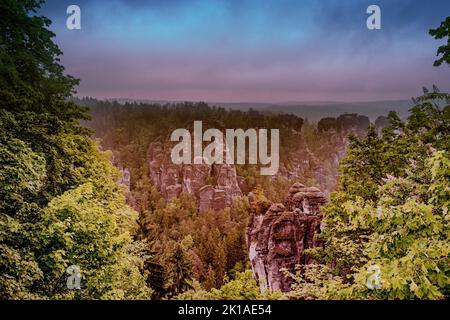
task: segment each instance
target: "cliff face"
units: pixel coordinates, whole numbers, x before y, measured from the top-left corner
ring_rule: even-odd
[[[213,210],[221,210],[230,206],[235,198],[242,195],[243,179],[237,176],[235,166],[226,164],[220,165],[195,164],[179,165],[173,164],[170,158],[170,154],[172,145],[170,143],[154,142],[149,145],[147,156],[149,167],[151,181],[159,190],[166,199],[177,197],[183,192],[194,195],[197,198],[200,211]]]
[[[286,269],[294,273],[296,264],[309,264],[312,260],[304,253],[305,249],[319,246],[322,244],[314,239],[315,234],[320,233],[322,216],[320,212],[320,206],[326,203],[325,195],[318,189],[314,187],[306,187],[302,184],[296,183],[291,187],[284,203],[272,204],[266,212],[257,212],[253,209],[250,215],[247,237],[250,261],[255,277],[260,284],[261,290],[267,289],[275,291],[289,292],[292,284],[291,279],[287,278],[281,270]],[[250,194],[250,202],[254,200]]]
[[[319,166],[319,162],[315,155],[311,152],[309,147],[304,138],[301,134],[298,134],[298,138],[296,142],[295,150],[290,150],[280,155],[280,166],[279,170],[278,175],[291,179],[305,176],[306,172],[313,171]]]
[[[336,118],[324,118],[320,120],[314,133],[314,138],[306,138],[304,134],[298,132],[297,139],[292,147],[288,149],[284,149],[282,154],[280,154],[280,167],[278,175],[290,179],[299,179],[302,181],[309,181],[320,187],[323,192],[327,195],[335,189],[338,175],[338,169],[340,160],[345,156],[348,146],[348,135],[352,133],[361,138],[365,135],[370,124],[369,117],[356,114],[344,114]]]

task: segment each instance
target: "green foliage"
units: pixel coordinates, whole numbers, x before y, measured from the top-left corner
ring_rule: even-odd
[[[41,214],[41,221],[37,224],[33,233],[37,234],[34,245],[38,248],[35,253],[44,276],[35,286],[42,295],[54,298],[123,298],[125,294],[122,289],[120,279],[125,281],[125,277],[121,278],[120,272],[124,272],[129,274],[124,284],[129,285],[128,281],[141,281],[139,270],[133,265],[135,257],[128,257],[125,253],[126,246],[130,244],[130,236],[124,224],[135,219],[134,212],[124,205],[124,199],[117,196],[117,190],[96,187],[91,183],[87,183],[75,189],[67,192],[63,196],[55,198]],[[82,272],[82,289],[74,292],[67,292],[65,277],[66,269],[70,265],[78,265]],[[126,291],[132,296],[136,293],[129,289]],[[122,264],[126,264],[127,270],[121,270]]]
[[[171,283],[169,283],[169,292],[176,295],[177,294],[185,291],[191,288],[192,274],[191,266],[183,247],[181,244],[177,244],[172,255],[169,258],[169,262],[171,263],[172,267],[170,271],[170,275]]]
[[[151,278],[149,273],[146,270],[145,262],[152,258],[147,249],[147,243],[139,241],[130,242],[127,238],[127,244],[120,253],[117,266],[110,284],[114,289],[103,298],[114,299],[138,299],[136,300],[151,299],[154,295],[153,288],[148,284],[155,278]]]
[[[159,284],[157,289],[151,282],[152,288],[158,291],[156,298],[170,297],[179,294],[187,289],[196,281],[205,285],[208,289],[221,287],[225,274],[235,272],[239,267],[247,264],[248,258],[245,237],[248,215],[248,202],[244,199],[236,200],[232,207],[219,212],[199,212],[195,197],[182,193],[179,198],[175,198],[168,202],[154,194],[146,199],[152,203],[145,206],[151,209],[141,215],[140,222],[142,226],[142,237],[148,240],[154,253],[152,262],[148,269],[151,277],[155,275]],[[150,271],[158,266],[162,267],[166,272]]]
[[[440,299],[448,296],[450,285],[450,242],[448,206],[448,200],[450,193],[449,182],[449,153],[438,152],[427,160],[427,164],[435,168],[431,174],[431,183],[425,189],[415,180],[417,176],[413,172],[405,178],[391,177],[385,180],[378,190],[379,199],[376,203],[364,201],[361,197],[354,201],[348,199],[341,207],[341,214],[347,218],[344,224],[339,218],[328,216],[326,221],[331,224],[326,233],[327,244],[324,253],[316,250],[316,254],[330,263],[292,275],[295,282],[292,296],[304,299],[312,298],[327,299]],[[381,269],[381,288],[371,290],[367,285],[370,275],[370,267],[375,265]],[[360,230],[370,230],[363,237]],[[351,230],[349,234],[344,233]]]
[[[446,187],[437,182],[438,178],[435,173],[431,173],[431,183],[426,191],[415,180],[416,174],[412,173],[407,178],[389,178],[379,190],[380,198],[377,206],[355,207],[362,222],[373,227],[374,231],[370,236],[365,248],[368,259],[367,264],[354,275],[355,282],[351,289],[352,295],[384,299],[438,299],[446,296],[450,287],[450,247],[448,210],[445,204],[435,200],[437,194],[449,194],[448,179]],[[378,265],[381,270],[381,288],[372,292],[367,289],[366,285],[368,275],[367,270],[372,265]],[[441,169],[448,164],[449,156],[441,152],[434,155],[427,161],[429,165],[433,164]]]
[[[256,281],[254,280],[252,270],[247,270],[244,272],[238,273],[234,280],[225,279],[223,285],[218,289],[213,289],[209,291],[202,289],[201,285],[197,283],[194,289],[187,291],[176,297],[179,300],[278,300],[283,298],[283,295],[279,292],[273,292],[266,291],[261,293]]]
[[[122,189],[115,183],[118,174],[109,162],[107,155],[100,154],[93,143],[90,152],[82,155],[89,158],[85,167],[80,168],[76,173],[85,175],[84,183],[54,198],[46,205],[40,208],[37,203],[23,201],[28,197],[39,198],[41,190],[25,180],[24,184],[17,184],[15,189],[9,188],[2,190],[7,196],[4,200],[13,199],[17,200],[2,203],[1,225],[0,266],[4,271],[0,279],[3,298],[99,299],[104,298],[137,298],[150,297],[150,291],[146,286],[142,272],[141,259],[127,251],[131,240],[130,233],[137,217],[135,212],[125,205],[125,200]],[[71,265],[78,265],[83,274],[81,290],[69,291],[66,286],[66,268]],[[21,161],[17,163],[9,161],[11,170],[17,168],[13,173],[22,171]],[[21,174],[12,174],[7,176],[16,179]],[[23,177],[34,178],[33,173]],[[2,184],[8,186],[8,180]]]
[[[25,197],[38,191],[43,187],[47,175],[46,168],[46,162],[44,157],[36,153],[22,141],[18,139],[11,139],[9,143],[0,143],[0,163],[2,170],[0,173],[0,183],[2,187],[0,191],[1,198],[0,203],[0,209],[7,211],[13,210],[14,204],[20,201]]]
[[[447,44],[440,46],[437,51],[436,56],[442,56],[434,62],[434,66],[439,66],[443,63],[447,63],[450,67],[450,17],[447,17],[440,25],[438,28],[429,30],[429,34],[437,40],[447,38]]]
[[[372,125],[369,129],[365,138],[360,140],[354,136],[349,136],[350,145],[347,156],[341,163],[341,173],[340,186],[342,190],[352,195],[359,196],[369,199],[374,199],[377,186],[384,175],[385,166],[389,164],[383,156],[385,155],[383,145],[383,141],[379,138],[375,129]]]
[[[5,0],[0,3],[0,129],[2,133],[0,139],[0,299],[97,299],[148,298],[152,292],[146,286],[143,265],[144,257],[138,254],[131,243],[131,232],[135,231],[136,213],[125,204],[124,190],[116,184],[118,173],[111,164],[109,155],[101,152],[89,136],[89,131],[79,125],[79,120],[88,119],[86,109],[66,100],[73,92],[78,80],[64,74],[64,69],[59,63],[60,50],[52,40],[54,35],[48,28],[51,22],[46,18],[35,15],[42,2],[33,0]],[[66,270],[69,265],[78,265],[81,269],[82,277],[81,290],[69,290],[66,285],[67,276]]]
[[[64,67],[59,64],[59,57],[62,53],[58,47],[52,40],[55,35],[48,28],[52,22],[47,18],[35,14],[44,1],[38,0],[4,0],[0,6],[1,17],[0,22],[0,33],[1,87],[1,95],[7,97],[6,101],[2,100],[2,106],[11,106],[11,101],[15,107],[24,109],[31,108],[39,108],[33,103],[37,100],[43,103],[48,102],[52,103],[63,98],[70,96],[78,80],[64,74]],[[67,115],[70,108],[59,110],[55,108],[52,111]]]
[[[448,211],[450,192],[449,148],[450,134],[448,127],[448,106],[440,107],[441,102],[448,102],[448,95],[439,93],[435,87],[433,94],[425,90],[425,95],[415,100],[417,105],[411,109],[411,114],[406,123],[401,122],[394,114],[390,115],[391,124],[379,137],[372,129],[364,139],[352,139],[347,157],[342,163],[342,173],[338,191],[332,195],[331,200],[323,209],[326,228],[321,237],[325,242],[325,247],[310,250],[320,265],[290,276],[294,279],[294,297],[306,299],[310,298],[329,299],[437,299],[448,298],[450,286],[450,229]],[[378,289],[367,285],[374,267],[380,270],[381,283]]]
[[[433,85],[433,92],[429,92],[428,89],[424,88],[424,95],[413,100],[417,104],[411,109],[411,113],[406,128],[405,133],[412,136],[415,135],[419,136],[420,141],[426,144],[432,144],[435,149],[450,151],[450,94],[444,93],[440,93],[437,87]]]
[[[309,265],[298,265],[294,273],[286,271],[286,276],[290,277],[294,282],[292,286],[292,291],[287,294],[288,299],[316,300],[333,299],[342,299],[343,297],[342,293],[349,287],[346,285],[342,278],[333,274],[331,269],[325,265],[311,264]]]

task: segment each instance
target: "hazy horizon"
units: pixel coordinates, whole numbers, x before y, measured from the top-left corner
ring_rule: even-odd
[[[324,101],[318,100],[311,100],[273,101],[260,101],[256,100],[238,101],[212,101],[201,99],[190,100],[188,99],[173,99],[159,98],[151,99],[140,97],[135,98],[121,97],[98,97],[94,96],[80,95],[76,94],[74,97],[78,99],[90,98],[98,100],[111,101],[118,101],[116,102],[125,101],[148,102],[162,103],[163,102],[172,103],[195,102],[204,102],[210,104],[245,104],[284,105],[288,106],[303,105],[307,105],[311,106],[318,105],[345,104],[371,103],[394,102],[410,102],[412,97],[408,99],[388,99],[366,100],[355,100],[357,101],[345,100]]]

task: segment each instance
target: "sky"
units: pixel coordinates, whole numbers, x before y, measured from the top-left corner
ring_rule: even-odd
[[[450,1],[445,0],[232,0],[48,0],[37,14],[48,16],[54,22],[50,27],[56,35],[55,40],[65,54],[60,58],[68,73],[81,79],[77,95],[101,98],[126,98],[135,99],[228,102],[359,101],[408,99],[420,95],[422,86],[438,85],[441,91],[450,91],[450,70],[449,66],[433,67],[437,48],[443,41],[437,41],[428,35],[428,29],[437,27],[450,13]],[[366,25],[367,6],[377,4],[381,9],[381,30],[369,30]],[[77,4],[81,10],[81,30],[69,30],[66,26],[67,6]]]

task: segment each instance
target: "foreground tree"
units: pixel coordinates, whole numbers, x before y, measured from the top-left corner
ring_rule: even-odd
[[[145,284],[145,277],[142,273],[143,260],[131,247],[131,233],[135,218],[134,212],[126,206],[123,191],[117,184],[118,172],[112,167],[108,155],[99,151],[98,146],[90,139],[88,130],[79,125],[79,119],[87,119],[86,109],[65,100],[73,93],[78,80],[64,74],[64,68],[58,63],[61,52],[52,39],[54,35],[48,28],[50,20],[35,15],[43,1],[31,0],[5,0],[0,3],[0,128],[2,134],[0,138],[0,299],[46,298],[147,298],[151,293]],[[71,290],[66,286],[67,274],[66,269],[72,265],[79,266],[81,273],[81,290]]]
[[[411,109],[411,115],[405,124],[394,114],[390,114],[391,125],[385,129],[381,137],[376,136],[371,129],[365,139],[352,139],[347,157],[342,164],[342,175],[338,192],[332,195],[330,203],[324,207],[324,221],[327,227],[322,236],[326,247],[312,250],[320,265],[309,268],[291,276],[295,281],[293,296],[303,298],[390,299],[440,299],[448,297],[450,286],[450,227],[449,223],[450,175],[450,143],[448,95],[439,93],[436,88],[432,93],[426,90],[422,97],[415,99],[416,106]]]

